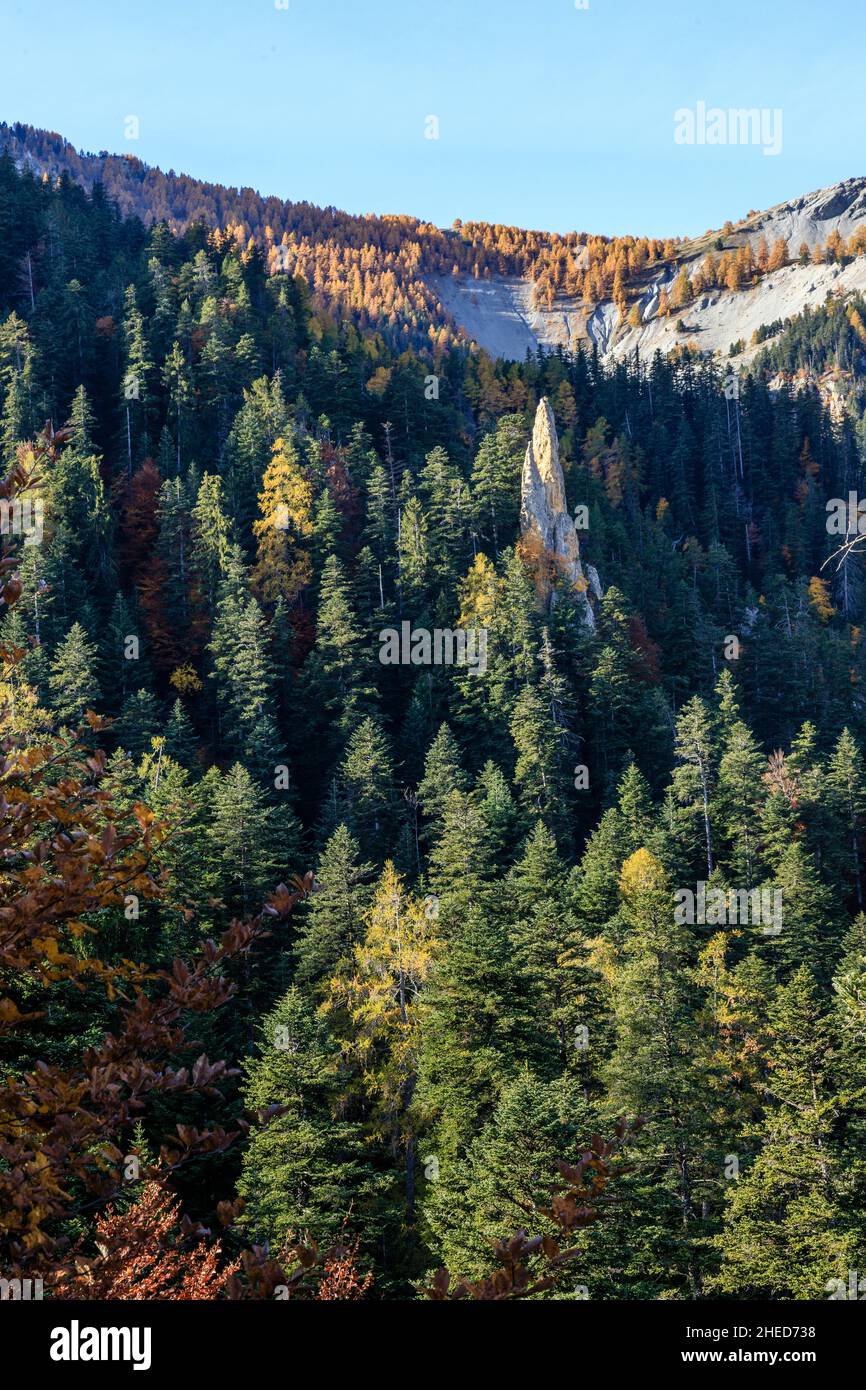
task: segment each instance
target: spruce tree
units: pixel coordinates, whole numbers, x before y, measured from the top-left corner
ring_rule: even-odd
[[[654,1169],[651,1182],[637,1176],[623,1200],[640,1219],[633,1229],[635,1272],[647,1288],[659,1277],[656,1295],[665,1287],[693,1297],[701,1293],[704,1258],[702,1253],[701,1190],[711,1129],[710,1090],[700,1062],[695,1019],[695,995],[689,969],[693,950],[686,929],[673,921],[671,885],[660,862],[642,848],[623,864],[620,888],[628,933],[612,971],[612,1001],[616,1040],[606,1071],[608,1099],[618,1114],[647,1116],[647,1125],[640,1135],[638,1173],[645,1175]]]
[[[237,1185],[245,1204],[242,1225],[256,1243],[270,1242],[275,1254],[292,1241],[309,1238],[326,1248],[357,1232],[363,1237],[365,1251],[374,1250],[380,1226],[379,1211],[383,1204],[383,1177],[377,1173],[360,1123],[340,1113],[339,1048],[302,994],[293,987],[264,1018],[258,1056],[245,1060],[244,1101],[250,1110],[261,1114],[276,1106],[280,1112],[253,1126]]]
[[[778,972],[780,977],[786,979],[801,966],[807,966],[821,981],[828,982],[837,959],[840,942],[839,913],[831,892],[822,884],[811,856],[800,841],[795,840],[784,852],[774,879],[762,886],[765,892],[773,894],[773,907],[781,905],[781,930],[777,932],[775,920],[771,926],[765,922],[754,930],[764,956]]]
[[[90,641],[84,627],[76,621],[57,648],[50,667],[49,683],[54,708],[62,721],[69,723],[81,723],[86,710],[100,700],[100,690],[97,677],[98,653],[96,645]]]
[[[441,931],[447,936],[470,906],[484,897],[485,885],[490,876],[489,847],[487,826],[474,794],[452,790],[445,800],[437,835],[430,848],[427,879],[435,900]]]
[[[863,852],[862,843],[866,818],[866,769],[861,752],[849,730],[844,729],[828,761],[826,780],[828,806],[841,833],[834,837],[835,854],[828,865],[836,882],[840,877],[851,882],[853,895],[858,911],[863,911],[864,901],[861,861]]]
[[[525,432],[523,422],[519,416],[505,415],[497,421],[495,430],[485,435],[480,445],[472,467],[471,486],[475,523],[482,537],[491,541],[495,553],[512,538],[509,533],[513,525],[514,502],[525,448]]]
[[[290,879],[300,861],[299,838],[296,827],[282,824],[278,810],[267,804],[263,793],[244,766],[236,762],[224,775],[214,789],[211,825],[212,854],[217,865],[223,898],[232,911],[243,917],[260,910],[265,897],[281,882]]]
[[[707,879],[713,873],[714,851],[711,808],[716,778],[716,757],[714,731],[711,714],[705,702],[695,696],[684,707],[677,721],[675,750],[679,763],[673,777],[674,794],[682,809],[686,842],[693,850],[696,867],[706,867]]]
[[[456,741],[448,725],[443,723],[427,752],[424,764],[424,775],[418,787],[418,794],[422,811],[427,822],[433,822],[425,827],[424,838],[429,839],[441,825],[450,794],[454,791],[464,792],[468,789],[469,779],[463,765],[463,757]]]
[[[554,838],[543,823],[538,822],[528,839],[523,854],[506,877],[509,945],[525,1011],[524,1045],[537,1073],[546,1077],[564,1069],[574,1056],[576,1028],[587,1025],[587,974],[583,961],[579,935],[566,903],[566,874]],[[546,1003],[542,1015],[538,1016],[537,1005],[542,998]]]
[[[323,747],[322,760],[326,762],[337,738],[343,740],[354,730],[364,714],[370,713],[376,699],[369,645],[359,627],[352,605],[349,585],[340,561],[333,555],[326,560],[322,573],[316,631],[316,644],[305,669],[308,697],[320,723]]]
[[[590,1110],[573,1083],[565,1081],[543,1083],[525,1067],[504,1085],[497,1106],[485,1127],[472,1138],[467,1157],[449,1183],[440,1164],[440,1180],[427,1186],[425,1194],[425,1219],[432,1232],[438,1257],[453,1271],[465,1277],[478,1277],[489,1269],[491,1244],[508,1238],[517,1230],[526,1229],[531,1218],[533,1231],[553,1237],[556,1227],[537,1210],[547,1205],[559,1177],[556,1162],[574,1157],[594,1125]],[[560,1285],[564,1289],[580,1279],[566,1266]]]
[[[814,978],[804,965],[779,989],[771,1010],[767,1084],[767,1110],[759,1152],[729,1194],[724,1230],[718,1241],[722,1264],[712,1286],[738,1297],[803,1299],[825,1297],[829,1280],[840,1277],[846,1285],[856,1242],[845,1214],[845,1177],[838,1160],[833,1137],[835,1113],[831,1075],[831,1033]]]
[[[180,698],[174,700],[169,718],[165,725],[166,751],[173,759],[184,767],[191,770],[197,766],[197,755],[198,743],[194,727]]]
[[[160,733],[163,722],[158,701],[151,692],[145,689],[140,689],[125,698],[113,731],[121,747],[136,761],[150,748],[152,739]]]
[[[329,836],[342,821],[357,839],[365,852],[383,860],[393,844],[396,830],[396,796],[393,767],[389,743],[378,722],[370,716],[363,720],[349,740],[346,751],[325,804],[321,827]]]
[[[737,719],[730,727],[726,735],[719,765],[715,802],[721,833],[729,848],[725,857],[734,883],[751,890],[759,879],[762,867],[760,852],[760,814],[766,791],[762,779],[766,763],[755,740],[745,724]]]
[[[308,901],[294,947],[296,982],[305,990],[317,993],[342,965],[350,966],[354,947],[363,933],[363,913],[369,902],[371,890],[368,885],[374,866],[361,861],[358,842],[344,825],[339,825],[325,846],[316,866],[316,890]]]
[[[273,714],[275,675],[269,644],[266,620],[256,600],[251,597],[244,599],[235,589],[233,580],[228,579],[222,584],[210,648],[217,690],[222,742],[228,749],[243,760],[257,776],[272,783],[276,769],[282,759],[282,742]]]

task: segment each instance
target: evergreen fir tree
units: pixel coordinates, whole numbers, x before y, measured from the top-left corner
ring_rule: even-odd
[[[269,1242],[275,1253],[293,1241],[308,1237],[326,1248],[356,1231],[363,1236],[365,1249],[375,1249],[384,1202],[383,1179],[372,1163],[361,1124],[340,1114],[339,1048],[302,994],[292,987],[263,1021],[259,1055],[245,1062],[244,1100],[250,1110],[263,1114],[272,1106],[280,1111],[253,1128],[238,1182],[238,1191],[246,1203],[242,1224],[256,1243]],[[351,1209],[352,1229],[344,1230],[345,1214]]]
[[[443,723],[427,752],[424,765],[424,775],[418,787],[418,796],[426,820],[434,823],[425,830],[425,835],[428,839],[441,824],[450,795],[454,791],[464,792],[468,789],[469,779],[463,767],[463,759],[458,745],[448,725]]]
[[[821,1009],[816,983],[805,965],[779,990],[770,1015],[771,1039],[767,1088],[768,1109],[759,1153],[729,1194],[724,1230],[718,1241],[723,1263],[713,1286],[742,1298],[825,1298],[829,1280],[840,1278],[846,1283],[854,1252],[854,1239],[844,1215],[845,1184],[833,1143],[834,1111],[831,1077],[831,1040],[826,1013]]]
[[[337,972],[341,963],[351,963],[353,950],[363,933],[363,914],[371,896],[368,883],[373,871],[373,865],[361,862],[358,841],[340,824],[325,846],[316,867],[316,890],[310,899],[295,943],[296,981],[303,990],[316,992]]]
[[[98,652],[96,645],[90,641],[84,627],[76,621],[57,648],[50,668],[49,683],[54,707],[60,720],[69,723],[81,723],[86,710],[100,700],[100,690],[97,678]]]
[[[393,842],[396,823],[396,794],[391,756],[388,740],[375,720],[369,717],[364,719],[350,739],[334,783],[333,795],[326,804],[324,826],[332,819],[334,829],[342,820],[367,853],[383,859]]]
[[[159,735],[162,725],[161,713],[158,702],[151,692],[145,689],[139,689],[124,700],[119,717],[114,726],[114,733],[120,745],[134,760],[138,760],[142,754],[150,749],[152,739]]]
[[[173,703],[170,715],[165,727],[166,752],[177,762],[187,769],[194,769],[197,765],[197,757],[198,743],[193,725],[181,700],[177,698]]]
[[[642,1211],[639,1229],[633,1229],[635,1275],[651,1283],[658,1269],[665,1287],[681,1289],[686,1296],[697,1296],[702,1286],[701,1186],[710,1130],[709,1088],[697,1058],[693,987],[688,976],[691,948],[686,929],[673,923],[670,883],[660,863],[643,848],[624,862],[621,878],[622,909],[629,929],[622,954],[613,969],[612,998],[616,1040],[607,1068],[608,1097],[619,1114],[652,1116],[640,1138],[641,1172],[651,1163],[656,1169],[650,1192],[638,1181],[633,1195],[623,1199]]]

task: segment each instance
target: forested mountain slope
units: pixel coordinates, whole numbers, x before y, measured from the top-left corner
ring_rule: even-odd
[[[349,1250],[348,1296],[415,1298],[439,1265],[470,1279],[491,1269],[491,1242],[521,1228],[550,1233],[556,1159],[573,1162],[623,1117],[644,1121],[611,1164],[610,1200],[538,1297],[647,1298],[818,1298],[866,1257],[864,992],[866,988],[864,590],[857,547],[839,565],[826,504],[865,486],[856,424],[809,385],[744,373],[734,394],[712,363],[688,356],[606,363],[590,350],[498,362],[447,335],[422,352],[352,315],[332,316],[302,278],[276,269],[247,237],[123,218],[102,189],[37,178],[0,158],[0,367],[3,470],[39,468],[28,490],[42,523],[3,527],[10,579],[0,611],[3,877],[0,889],[0,1212],[4,1269],[64,1271],[65,1290],[119,1289],[107,1255],[118,1222],[155,1248],[159,1296],[181,1296],[151,1199],[123,1186],[130,1154],[208,1230],[216,1264],[196,1285],[209,1298],[251,1245],[261,1252],[233,1271],[243,1296],[273,1291],[260,1260],[303,1238]],[[557,427],[562,496],[549,433],[532,453],[568,569],[519,520],[527,447],[540,406]],[[484,663],[385,662],[384,633],[484,631]],[[799,324],[781,338],[767,372],[800,367]],[[732,896],[757,890],[773,914],[732,918]],[[90,710],[112,722],[85,729],[86,762],[69,743]],[[62,1191],[35,1154],[62,1155]],[[269,895],[267,939],[247,925]],[[69,430],[36,447],[46,418]],[[171,962],[205,950],[199,975]],[[685,892],[714,910],[682,913]],[[70,1246],[94,1264],[70,1273]]]
[[[261,247],[267,266],[303,276],[311,286],[315,306],[365,329],[383,331],[392,346],[431,350],[468,338],[495,355],[518,361],[541,348],[596,346],[603,358],[679,350],[750,360],[764,330],[830,299],[845,299],[866,288],[866,179],[854,178],[731,222],[698,238],[610,237],[582,231],[561,235],[499,225],[457,222],[447,231],[409,216],[354,216],[332,208],[262,196],[251,188],[235,189],[148,167],[132,155],[80,153],[59,135],[18,124],[0,126],[0,144],[20,167],[50,178],[68,176],[89,190],[99,181],[121,210],[148,223],[162,221],[177,234],[196,223],[227,232],[242,251],[252,240]]]

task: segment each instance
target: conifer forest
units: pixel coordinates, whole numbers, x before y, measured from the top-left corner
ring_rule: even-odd
[[[687,238],[556,236],[473,222],[445,230],[407,218],[361,218],[160,173],[120,157],[77,155],[58,135],[6,124],[0,133],[0,1266],[4,1291],[40,1280],[45,1300],[686,1302],[695,1306],[855,1298],[866,1259],[866,550],[859,494],[866,492],[866,221],[801,248],[781,233],[758,246],[747,218],[697,247]],[[532,281],[537,322],[567,299],[583,312],[587,332],[510,357],[484,348],[446,306],[438,277],[489,286],[520,275]],[[715,354],[692,340],[617,353],[615,337],[769,291],[834,273],[846,285]],[[590,331],[608,313],[613,339]]]

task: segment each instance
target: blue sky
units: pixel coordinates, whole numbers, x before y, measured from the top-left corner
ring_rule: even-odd
[[[358,212],[406,212],[449,226],[456,216],[561,231],[689,235],[845,177],[866,174],[866,107],[860,97],[866,23],[865,0],[730,0],[710,6],[695,0],[591,0],[583,11],[571,0],[288,0],[287,10],[264,0],[2,0],[0,116],[60,131],[79,148],[131,152],[166,169]],[[708,106],[782,108],[784,146],[776,157],[752,146],[684,146],[673,143],[675,109]],[[139,116],[140,138],[125,140],[124,119]],[[425,118],[439,117],[439,140],[425,139]]]

